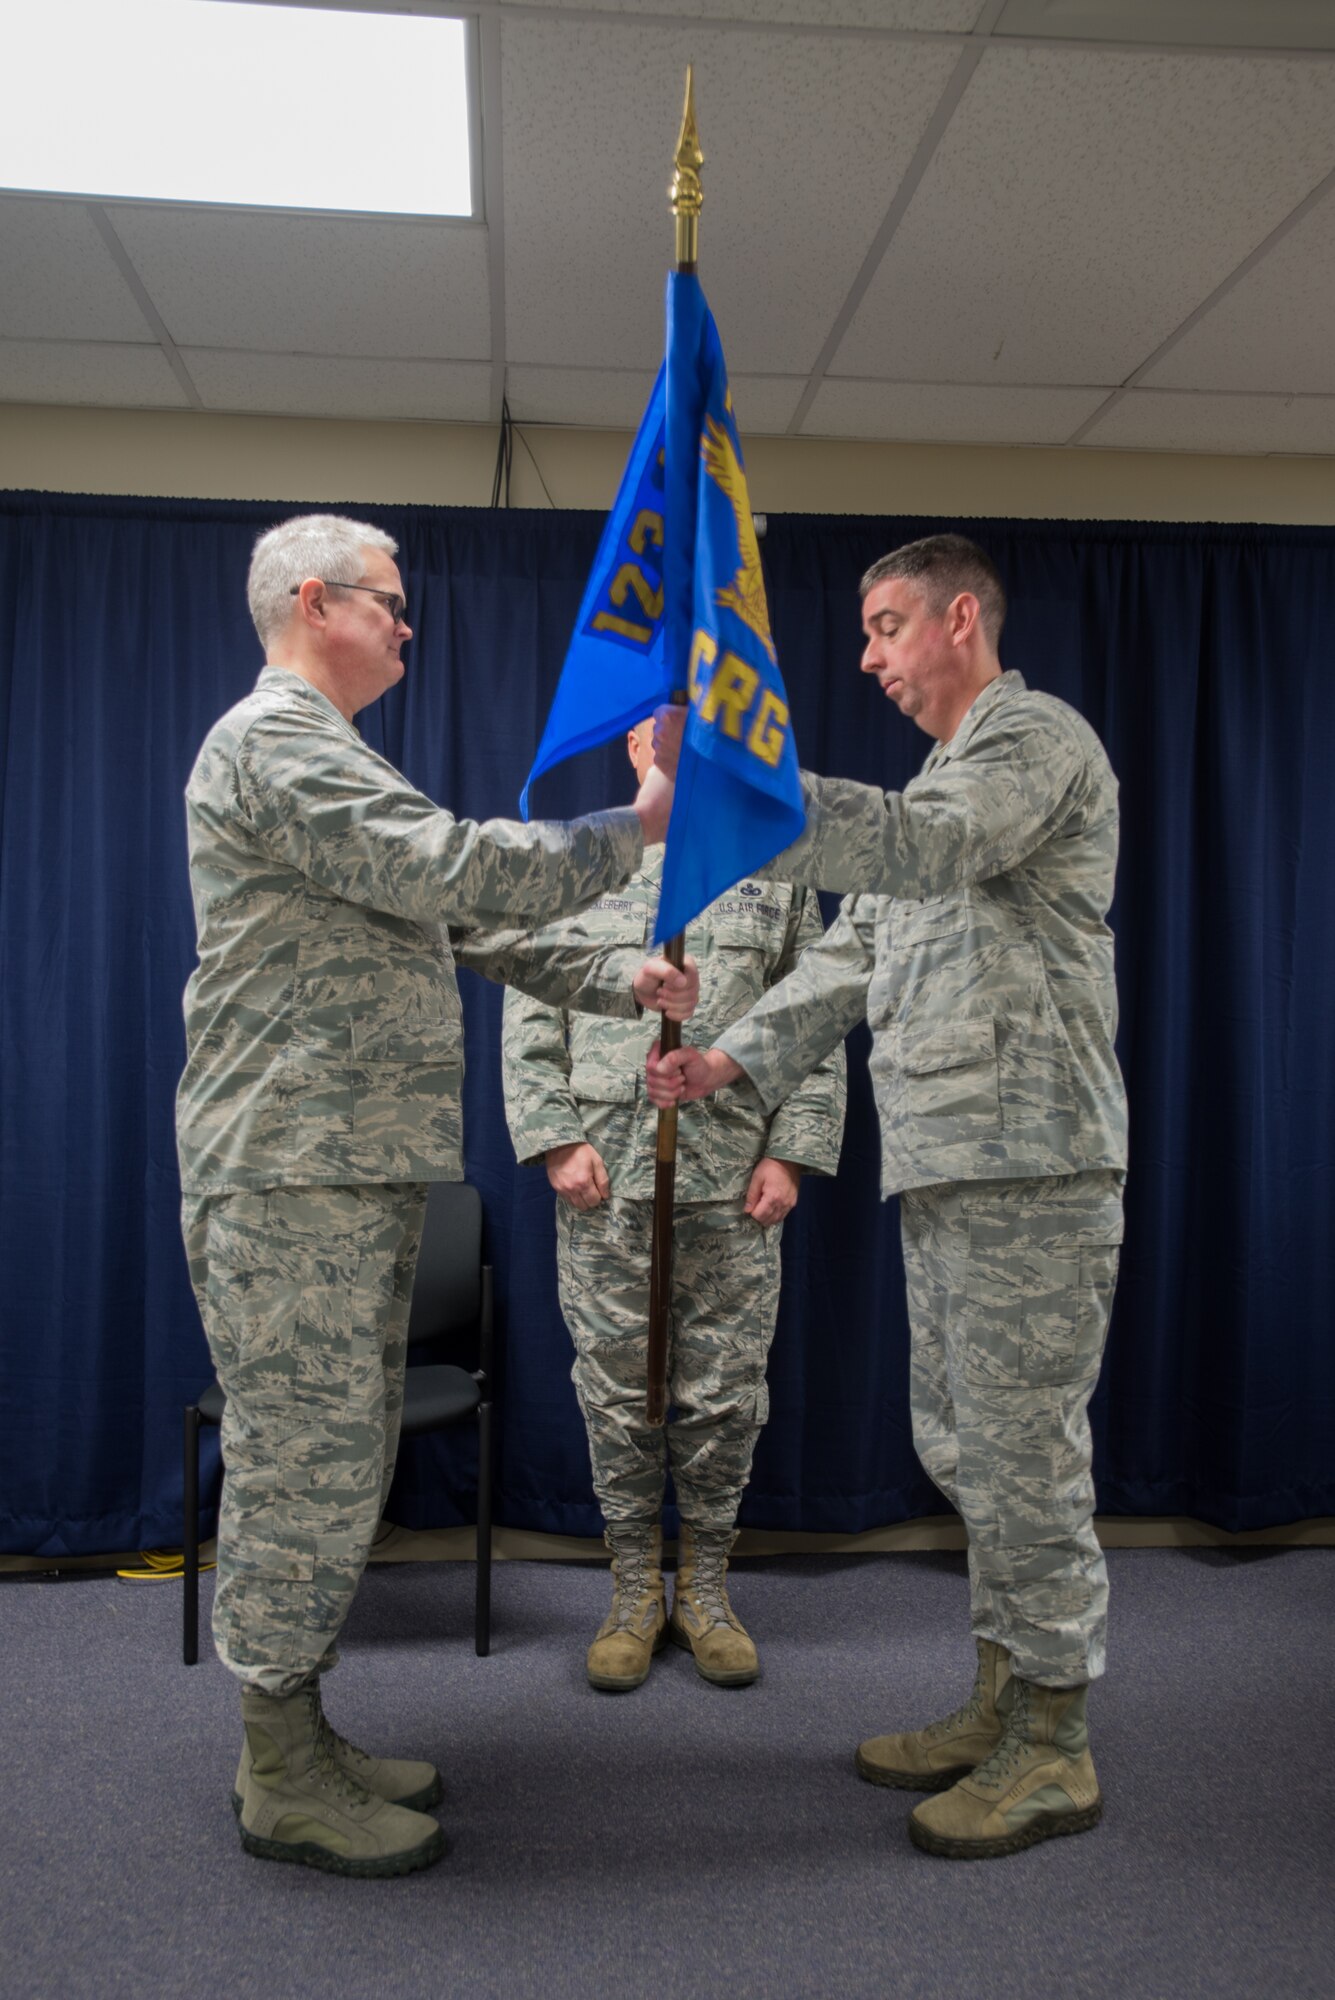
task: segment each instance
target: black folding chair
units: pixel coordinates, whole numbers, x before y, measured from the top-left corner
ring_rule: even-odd
[[[493,1339],[493,1269],[482,1261],[482,1204],[477,1190],[469,1183],[431,1183],[409,1319],[402,1436],[425,1434],[476,1417],[478,1428],[478,1505],[475,1607],[475,1651],[480,1658],[489,1654],[492,1527],[493,1413],[491,1394]],[[199,1436],[201,1424],[220,1424],[225,1404],[225,1394],[215,1380],[184,1413],[183,1658],[187,1666],[198,1661],[199,1490]],[[477,1361],[472,1369],[447,1361],[413,1362],[413,1350],[463,1350]]]

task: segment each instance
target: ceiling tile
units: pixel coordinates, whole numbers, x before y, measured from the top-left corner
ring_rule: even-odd
[[[806,376],[797,377],[730,375],[730,386],[742,441],[752,435],[780,435],[785,433],[796,411],[799,400],[806,387]]]
[[[1329,171],[1335,115],[1335,65],[1303,61],[993,47],[985,55],[835,358],[840,374],[971,381],[1082,383],[1124,380]]]
[[[1142,378],[1139,386],[1240,390],[1280,389],[1335,394],[1335,193],[1326,196]]]
[[[902,30],[968,32],[979,18],[985,0],[691,0],[691,4],[673,6],[673,0],[528,0],[528,4],[558,12],[578,10],[637,16],[684,12],[706,22],[748,22],[797,25],[802,27],[847,26]]]
[[[51,403],[135,408],[188,407],[187,399],[161,349],[155,344],[130,345],[101,342],[0,341],[0,402]]]
[[[1335,455],[1335,397],[1288,397],[1138,390],[1127,393],[1087,434],[1081,444],[1102,449],[1122,448],[1224,454]]]
[[[624,370],[528,367],[514,364],[506,370],[506,395],[514,421],[624,430],[637,429],[655,379],[656,369]]]
[[[181,355],[208,409],[229,411],[352,418],[469,422],[486,420],[490,414],[490,364],[364,359],[303,355],[244,354],[233,351],[185,349]]]
[[[214,210],[117,205],[107,212],[176,344],[286,352],[482,360],[490,353],[487,235],[482,227],[371,219],[324,218]]]
[[[800,431],[803,436],[852,437],[866,440],[1031,445],[1061,445],[1107,397],[1106,389],[856,382],[827,379],[819,389]]]
[[[641,421],[655,377],[656,369],[631,370],[546,368],[519,365],[507,369],[505,390],[515,422],[558,424],[635,431]],[[805,377],[733,377],[729,379],[744,445],[747,436],[785,432],[805,386]]]
[[[507,346],[511,362],[653,368],[662,352],[664,275],[673,254],[673,232],[666,192],[680,119],[682,81],[688,58],[695,62],[697,114],[705,162],[700,269],[734,373],[797,374],[811,368],[955,62],[956,45],[716,31],[624,27],[615,34],[588,22],[506,17],[503,24],[504,167],[506,194]],[[593,134],[594,171],[571,170],[583,133]]]
[[[82,203],[0,196],[0,336],[60,340],[92,339],[135,343],[151,337],[150,328]]]

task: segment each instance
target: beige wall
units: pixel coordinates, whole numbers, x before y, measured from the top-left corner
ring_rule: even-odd
[[[0,405],[0,487],[172,496],[339,502],[421,503],[486,506],[490,496],[497,437],[492,427],[362,422]],[[876,513],[1335,524],[1335,461],[1312,457],[1214,457],[1137,452],[875,444],[755,437],[746,443],[753,507],[764,512]],[[630,441],[625,434],[524,426],[513,455],[512,504],[606,510],[613,496]]]

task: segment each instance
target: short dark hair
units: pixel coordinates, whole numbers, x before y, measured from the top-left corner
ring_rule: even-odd
[[[1006,613],[1006,594],[999,572],[985,551],[962,535],[947,533],[927,537],[903,546],[874,562],[861,579],[860,594],[863,600],[874,587],[889,579],[901,579],[918,584],[932,617],[940,617],[959,592],[968,591],[978,599],[983,633],[994,651],[998,645]]]

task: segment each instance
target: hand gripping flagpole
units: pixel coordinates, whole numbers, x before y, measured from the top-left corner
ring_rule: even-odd
[[[650,1280],[646,1407],[646,1422],[660,1428],[666,1417],[668,1328],[670,1311],[678,1112],[675,1104],[658,1110]],[[698,222],[703,199],[699,170],[704,160],[696,127],[693,97],[693,66],[688,66],[683,118],[674,161],[674,174],[669,191],[676,232],[675,255],[678,273],[694,273],[698,255]],[[681,1024],[664,1018],[661,1031],[661,1049],[665,1053],[681,1047]],[[665,944],[665,957],[680,970],[684,964],[685,935],[678,933]],[[688,697],[684,689],[673,689],[672,702],[685,706]]]

